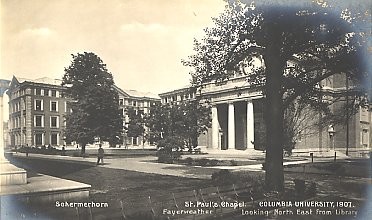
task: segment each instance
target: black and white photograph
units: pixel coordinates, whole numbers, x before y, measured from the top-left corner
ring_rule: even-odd
[[[0,0],[1,27],[0,32],[0,220],[7,220],[219,220],[268,219],[289,220],[372,220],[372,21],[370,0],[77,0]]]

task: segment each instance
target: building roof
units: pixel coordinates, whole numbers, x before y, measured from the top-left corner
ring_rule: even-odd
[[[186,85],[188,86],[184,86],[178,89],[173,90],[166,92],[160,93],[159,96],[162,97],[171,95],[175,95],[176,94],[188,92],[192,87],[191,85]]]
[[[116,85],[114,86],[120,93],[125,94],[131,97],[140,98],[148,98],[155,99],[159,99],[161,98],[157,95],[149,92],[142,92],[135,90],[129,89],[131,90],[126,89],[122,89],[118,87]]]
[[[15,77],[19,83],[28,82],[43,84],[46,84],[60,86],[62,82],[62,80],[58,79],[53,79],[48,77],[44,77],[36,79],[31,79]]]

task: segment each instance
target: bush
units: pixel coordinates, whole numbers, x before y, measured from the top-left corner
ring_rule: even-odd
[[[158,157],[158,161],[164,163],[172,163],[175,161],[173,160],[177,160],[181,157],[181,153],[180,150],[184,148],[184,143],[183,139],[177,136],[170,136],[159,141],[157,146],[158,150],[156,156]]]
[[[207,166],[209,162],[209,159],[203,158],[199,160],[198,161],[198,165],[203,166]]]
[[[185,160],[185,163],[188,165],[192,165],[193,161],[193,158],[189,157],[188,156]]]
[[[230,160],[230,164],[233,166],[237,166],[238,164],[238,162],[234,160]]]
[[[214,172],[211,177],[214,184],[217,185],[227,185],[232,184],[237,182],[237,176],[233,174],[228,170],[221,170],[217,172]]]
[[[210,166],[217,166],[217,165],[219,161],[215,159],[209,161]]]

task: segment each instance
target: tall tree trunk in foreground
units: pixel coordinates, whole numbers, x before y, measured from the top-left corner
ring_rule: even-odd
[[[283,191],[284,187],[283,158],[283,120],[284,116],[283,109],[283,104],[281,90],[283,69],[286,63],[281,58],[279,50],[274,43],[273,48],[268,48],[267,52],[265,55],[265,63],[267,76],[266,81],[266,88],[270,88],[265,90],[266,94],[265,111],[264,109],[266,128],[266,141],[267,145],[266,147],[265,170],[265,182],[267,190]]]

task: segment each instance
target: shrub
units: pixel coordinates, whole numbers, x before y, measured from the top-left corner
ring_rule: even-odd
[[[217,165],[219,161],[215,159],[213,159],[209,161],[210,166],[216,166]]]
[[[193,158],[189,157],[188,156],[185,160],[185,163],[188,165],[192,165],[193,161]]]
[[[230,164],[233,166],[237,166],[238,164],[238,162],[234,160],[230,160]]]
[[[207,166],[209,162],[209,159],[203,158],[199,160],[198,161],[198,165],[203,166]]]
[[[181,153],[180,150],[184,148],[184,143],[183,139],[177,136],[170,136],[159,141],[157,146],[158,150],[156,156],[158,157],[158,161],[164,163],[172,163],[175,161],[173,160],[177,160],[181,157]]]
[[[214,172],[211,177],[214,184],[217,185],[227,185],[231,184],[236,183],[237,179],[237,176],[233,174],[228,170],[221,170],[217,172]]]

